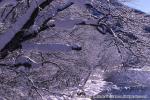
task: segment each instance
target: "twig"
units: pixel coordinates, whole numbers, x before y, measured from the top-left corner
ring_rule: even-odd
[[[38,88],[34,83],[32,79],[29,78],[31,77],[29,77],[26,75],[25,74],[26,78],[30,81],[28,82],[31,82],[32,86],[37,93],[38,93],[42,100],[44,100],[44,98],[40,92],[39,93]]]
[[[12,8],[7,14],[3,20],[3,23],[5,21],[10,14],[12,12],[13,12],[14,9],[16,9],[16,7],[21,3],[19,2],[13,7]]]

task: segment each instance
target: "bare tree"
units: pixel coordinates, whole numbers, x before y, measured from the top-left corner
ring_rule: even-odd
[[[99,1],[95,0],[91,0],[82,2],[77,0],[73,1],[61,0],[19,0],[17,1],[13,0],[9,2],[5,1],[0,2],[1,7],[0,10],[0,86],[2,89],[0,95],[3,98],[10,100],[32,99],[37,99],[41,100],[50,99],[54,96],[56,98],[71,98],[75,95],[86,95],[86,91],[84,91],[84,87],[95,69],[98,68],[109,70],[115,68],[140,68],[149,63],[149,59],[147,49],[149,48],[149,44],[148,40],[144,39],[136,32],[138,28],[146,24],[142,19],[138,19],[131,17],[136,15],[135,10],[127,8],[116,0],[103,0]],[[56,52],[46,51],[45,47],[51,45],[48,43],[54,44],[59,42],[63,44],[72,45],[69,52]],[[26,42],[28,44],[25,48],[30,46],[31,50],[24,50],[22,45]],[[75,44],[81,44],[81,48],[72,44]],[[77,92],[78,88],[82,90],[82,92]],[[11,96],[8,92],[15,95],[16,97]],[[73,91],[72,94],[67,92],[66,93],[66,88],[68,92]]]

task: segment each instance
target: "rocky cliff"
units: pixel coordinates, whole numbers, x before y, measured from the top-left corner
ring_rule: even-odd
[[[104,100],[101,95],[140,95],[143,100],[147,100],[144,96],[149,97],[149,71],[149,51],[150,15],[149,15],[138,10],[127,7],[117,0],[42,0],[2,0],[0,3],[1,8],[0,9],[0,98],[3,100],[93,100]],[[142,90],[142,92],[137,92],[138,90]],[[130,92],[132,90],[136,91]]]

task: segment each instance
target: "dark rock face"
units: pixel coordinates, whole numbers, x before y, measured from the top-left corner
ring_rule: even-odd
[[[148,36],[150,32],[149,28],[150,22],[150,18],[140,11],[126,7],[117,0],[109,0],[111,1],[103,0],[17,0],[4,0],[0,2],[0,25],[0,99],[5,100],[66,100],[77,100],[81,98],[90,100],[90,96],[95,100],[100,100],[95,96],[100,95],[110,95],[108,94],[117,95],[144,95],[149,96],[149,73],[144,71],[149,69],[149,46],[150,41]],[[82,96],[89,97],[87,98],[83,98]]]
[[[138,14],[145,14],[145,13],[139,10],[135,9],[134,8],[134,12]]]
[[[150,26],[146,26],[145,25],[144,30],[146,33],[150,33]]]
[[[82,49],[82,47],[77,45],[70,46],[72,47],[72,50],[81,51]]]

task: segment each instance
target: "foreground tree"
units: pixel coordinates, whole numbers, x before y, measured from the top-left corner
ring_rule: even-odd
[[[108,0],[110,1],[103,0],[99,1],[95,0],[84,1],[76,0],[66,1],[68,0],[21,0],[17,1],[13,0],[11,1],[3,1],[0,3],[1,7],[0,12],[0,50],[0,63],[1,69],[0,80],[1,94],[2,98],[11,100],[31,99],[44,99],[64,98],[71,98],[77,95],[79,96],[83,95],[92,96],[98,93],[91,93],[93,83],[88,81],[91,77],[95,75],[95,69],[107,70],[135,68],[140,68],[146,65],[149,65],[149,51],[147,51],[149,47],[149,39],[143,35],[143,26],[147,25],[149,19],[141,18],[145,15],[136,11],[136,10],[125,7],[116,0]],[[80,49],[75,47],[66,52],[54,51],[50,50],[58,50],[52,48],[52,44],[54,44],[54,48],[60,44],[70,46],[77,44],[81,45]],[[102,82],[100,75],[96,74],[100,81],[96,85]],[[8,95],[9,91],[12,95]],[[75,48],[75,51],[71,50]]]

